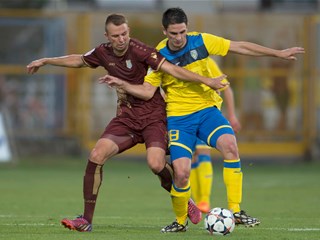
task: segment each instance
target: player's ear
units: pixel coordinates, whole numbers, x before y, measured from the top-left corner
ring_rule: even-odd
[[[165,28],[164,29],[164,26],[162,30],[164,35],[167,35],[167,32]]]

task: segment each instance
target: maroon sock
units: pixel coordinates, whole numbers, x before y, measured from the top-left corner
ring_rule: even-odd
[[[158,173],[157,174],[160,180],[161,184],[162,187],[170,193],[171,191],[172,184],[173,178],[173,169],[171,165],[167,163],[166,163],[165,167]]]
[[[86,167],[83,185],[84,205],[84,214],[83,216],[91,225],[92,221],[94,212],[96,204],[96,201],[100,186],[101,186],[103,173],[102,169],[103,165],[99,165],[95,163],[94,163],[89,160]]]

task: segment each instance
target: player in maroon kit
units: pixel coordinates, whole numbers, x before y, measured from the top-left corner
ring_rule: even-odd
[[[145,101],[123,92],[118,92],[118,113],[107,126],[91,152],[86,167],[83,186],[84,202],[84,214],[73,220],[64,219],[60,222],[67,228],[83,232],[92,231],[92,221],[97,198],[102,179],[102,167],[106,160],[140,143],[145,143],[147,151],[147,162],[152,171],[160,177],[162,187],[170,192],[172,180],[172,168],[166,163],[165,156],[167,148],[165,103],[158,89],[150,100]],[[142,84],[149,66],[154,70],[162,70],[180,79],[205,83],[216,90],[225,86],[221,81],[225,76],[213,79],[203,77],[167,62],[156,50],[135,39],[130,38],[127,20],[122,14],[112,14],[107,17],[105,24],[105,35],[108,41],[104,43],[83,55],[79,54],[73,54],[65,56],[39,59],[32,62],[27,66],[28,73],[33,74],[42,66],[49,65],[78,68],[85,67],[95,68],[102,66],[112,75],[134,84]],[[188,212],[191,222],[198,223],[201,219],[201,213],[190,199]]]

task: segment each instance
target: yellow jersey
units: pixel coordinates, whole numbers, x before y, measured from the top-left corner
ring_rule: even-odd
[[[145,76],[145,81],[156,87],[161,86],[166,95],[166,100],[167,116],[181,116],[190,114],[206,108],[215,106],[220,109],[222,101],[222,99],[216,91],[205,85],[194,82],[183,81],[161,71],[151,71]],[[230,40],[225,39],[211,34],[205,33],[192,32],[187,34],[187,44],[183,49],[173,52],[167,46],[167,39],[165,39],[158,44],[157,49],[167,60],[173,64],[183,67],[188,70],[207,77],[216,77],[222,75],[221,71],[215,62],[210,57],[210,55],[219,55],[223,56],[227,54],[230,46]]]

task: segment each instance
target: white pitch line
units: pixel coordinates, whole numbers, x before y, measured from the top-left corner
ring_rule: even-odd
[[[280,231],[293,231],[291,232],[295,231],[297,232],[312,231],[320,231],[320,228],[266,228],[258,226],[254,227],[255,230],[259,230],[259,229],[263,230]],[[250,229],[252,228],[241,227],[240,228],[236,228],[236,230],[245,230]]]
[[[320,231],[320,228],[263,228],[259,226],[258,226],[253,229],[255,230],[265,230],[280,231],[299,232],[305,232]],[[0,224],[0,226],[57,226],[61,224],[49,223],[13,223],[11,224]],[[241,228],[236,228],[236,231],[247,230],[251,229],[252,228],[239,227]],[[136,226],[129,225],[125,225],[125,227],[130,228],[135,228]],[[152,228],[152,226],[140,226],[138,227],[148,228]],[[98,224],[99,226],[103,226],[104,225]],[[205,230],[202,228],[201,228],[201,229]]]
[[[15,223],[11,224],[0,224],[0,226],[55,226],[59,224],[52,224],[36,223]]]
[[[258,226],[254,227],[255,230],[283,231],[294,232],[315,232],[320,231],[320,228],[270,228]],[[56,223],[8,223],[0,224],[0,226],[56,226],[60,225],[58,222]],[[15,217],[34,218],[35,216],[33,215],[27,215],[22,216],[12,215],[0,215],[0,218],[17,218]],[[94,218],[107,219],[119,219],[122,217],[116,216],[97,216]],[[241,226],[236,228],[237,232],[238,231],[246,230],[249,229]],[[133,228],[137,226],[134,226],[126,225],[127,228]],[[158,217],[157,219],[152,219],[155,220],[161,220],[165,218]],[[146,228],[150,228],[153,226],[139,226],[142,227]],[[49,216],[36,216],[37,217],[46,218]],[[102,227],[104,225],[98,224]],[[201,227],[201,229],[205,229],[203,228]]]

